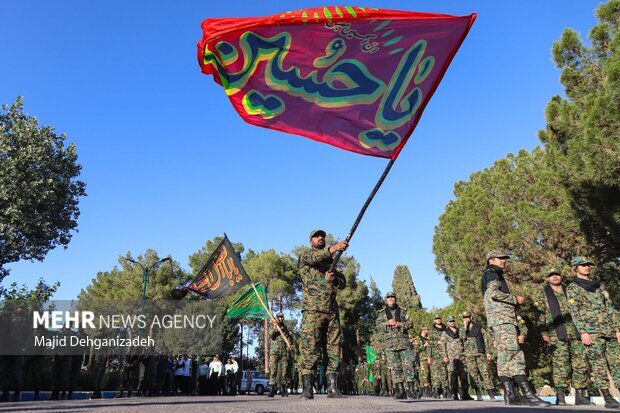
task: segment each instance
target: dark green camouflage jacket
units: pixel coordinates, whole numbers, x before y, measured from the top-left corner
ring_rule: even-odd
[[[333,261],[329,248],[326,247],[320,250],[312,250],[302,253],[299,259],[299,265],[302,282],[302,312],[308,311],[326,313],[330,314],[338,312],[338,306],[336,300],[336,294],[338,289],[343,290],[346,285],[346,280],[342,274],[335,272],[335,278],[333,282],[327,282],[325,275]]]
[[[616,332],[620,331],[620,327],[616,310],[612,307],[609,295],[602,286],[598,287],[593,293],[573,282],[567,288],[568,302],[573,321],[580,334],[587,333],[591,335],[610,338],[615,337]]]
[[[402,326],[398,328],[394,328],[386,325],[388,320],[386,312],[387,307],[383,309],[379,311],[378,310],[376,324],[378,332],[384,332],[385,344],[387,349],[398,351],[411,348],[408,337],[408,331],[413,327],[413,323],[410,318],[405,309],[400,308],[400,322]],[[392,318],[395,318],[395,309],[390,311]]]

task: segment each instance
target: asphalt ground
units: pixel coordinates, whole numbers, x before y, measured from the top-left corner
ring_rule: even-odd
[[[284,399],[279,395],[274,398],[255,395],[242,395],[238,396],[212,396],[138,397],[114,399],[54,401],[30,401],[15,403],[0,403],[0,412],[38,412],[42,413],[59,411],[68,412],[134,412],[145,413],[168,412],[216,412],[220,413],[235,412],[307,412],[312,413],[335,412],[339,413],[376,412],[428,412],[471,411],[486,413],[503,412],[520,413],[544,410],[549,411],[583,412],[604,411],[620,411],[606,409],[601,406],[555,406],[543,408],[512,406],[505,406],[502,401],[453,401],[429,399],[413,400],[395,400],[389,397],[351,396],[340,399],[329,399],[324,395],[315,395],[315,400],[301,400],[297,394]]]

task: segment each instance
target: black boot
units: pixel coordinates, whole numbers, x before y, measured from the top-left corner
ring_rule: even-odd
[[[511,379],[507,377],[500,377],[502,384],[504,392],[504,403],[507,405],[522,405],[522,400],[518,395],[514,386]]]
[[[620,403],[613,398],[610,393],[609,389],[599,389],[600,392],[604,399],[605,403],[605,408],[613,409],[617,409],[620,408]]]
[[[408,398],[412,399],[416,399],[416,393],[414,387],[414,383],[412,382],[407,382],[407,387],[406,394]]]
[[[494,400],[496,400],[495,393],[494,389],[488,389],[488,391],[489,399]]]
[[[565,396],[565,389],[561,387],[556,387],[556,405],[560,405],[564,406],[566,405]]]
[[[422,397],[429,398],[430,396],[430,391],[429,387],[424,387],[423,390]]]
[[[269,391],[268,397],[272,398],[276,395],[277,391],[277,385],[275,384],[270,384],[270,393]]]
[[[59,391],[57,390],[53,390],[51,394],[49,399],[47,400],[59,400]]]
[[[575,405],[593,405],[593,404],[586,395],[586,389],[576,389],[575,392]]]
[[[468,386],[464,386],[460,391],[460,399],[463,401],[471,401],[475,400],[469,395],[468,389]],[[479,393],[479,392],[480,391],[476,392]],[[481,401],[481,396],[480,399]]]
[[[128,390],[127,395],[128,398],[131,398],[132,394],[132,390]]]
[[[7,390],[3,390],[2,395],[0,397],[0,402],[8,402],[9,400],[9,392]]]
[[[550,403],[543,400],[536,396],[532,389],[530,384],[527,380],[525,375],[519,375],[514,377],[515,380],[521,391],[523,395],[523,405],[536,406],[546,407],[550,406]]]
[[[482,397],[481,391],[477,388],[473,389],[475,390],[476,398],[477,401],[481,401],[483,400]]]
[[[20,402],[21,400],[20,394],[20,390],[15,390],[13,394],[11,400],[11,402]]]
[[[452,393],[450,388],[446,386],[443,390],[443,397],[444,399],[448,399],[452,398]]]
[[[301,398],[306,399],[313,399],[313,376],[311,375],[304,375],[303,377],[302,375],[303,388],[303,392],[301,396]]]
[[[437,399],[439,398],[439,388],[435,387],[432,392],[431,397]]]
[[[123,398],[124,396],[123,397],[124,391],[122,390],[120,390],[119,394],[116,395],[115,398]]]
[[[101,399],[102,397],[101,391],[99,390],[95,390],[91,396],[90,399]]]
[[[41,400],[40,397],[40,392],[37,388],[37,390],[34,390],[34,394],[33,399],[34,401],[38,401]]]
[[[67,393],[67,397],[66,400],[73,400],[73,390],[69,390]]]
[[[407,399],[407,396],[402,382],[400,383],[395,383],[394,388],[394,399],[402,400],[403,399]]]
[[[459,394],[458,389],[454,389],[456,390],[451,390],[450,397],[445,397],[453,400],[458,401],[459,399]]]
[[[288,391],[286,385],[282,385],[284,386],[281,386],[281,397],[288,397]]]
[[[327,377],[328,386],[327,393],[327,398],[340,398],[344,397],[337,387],[337,382],[338,375],[335,373],[330,373]]]

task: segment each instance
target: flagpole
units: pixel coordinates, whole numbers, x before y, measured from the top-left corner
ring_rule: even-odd
[[[290,348],[291,344],[281,328],[278,323],[273,316],[271,312],[267,306],[262,299],[253,282],[251,282],[251,285],[254,290],[257,297],[269,316],[271,320],[275,325],[275,326],[278,330],[284,339],[286,343],[288,348]]]
[[[387,176],[395,161],[395,159],[391,159],[372,191],[368,197],[357,217],[345,240],[348,242],[350,241],[356,230],[368,207],[381,186],[383,182]],[[341,256],[344,251],[337,251],[334,255],[332,264],[331,265],[329,271],[332,272],[334,271]]]

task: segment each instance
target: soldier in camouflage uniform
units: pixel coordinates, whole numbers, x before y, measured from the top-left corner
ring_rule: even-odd
[[[612,307],[609,295],[597,280],[590,280],[592,262],[584,257],[580,256],[570,261],[576,276],[567,289],[568,302],[571,315],[585,348],[588,360],[590,361],[592,380],[603,396],[606,408],[620,408],[620,404],[612,397],[609,390],[610,386],[607,374],[608,369],[617,387],[620,382],[620,324],[616,310]]]
[[[511,292],[503,274],[506,261],[510,256],[498,251],[490,251],[486,257],[487,266],[482,276],[481,285],[488,326],[491,330],[497,347],[498,359],[498,373],[504,389],[504,399],[506,404],[517,405],[521,404],[535,406],[549,406],[550,404],[537,397],[526,377],[525,368],[525,358],[518,341],[519,333],[517,329],[517,306],[523,304],[525,298],[521,296],[514,296]],[[525,397],[520,397],[512,381],[516,382]]]
[[[469,389],[467,377],[467,371],[464,362],[464,348],[463,343],[464,339],[461,331],[456,326],[456,322],[454,317],[449,317],[447,321],[447,328],[443,331],[444,336],[443,339],[444,345],[441,349],[444,363],[447,363],[448,375],[450,382],[451,394],[452,400],[462,400],[464,401],[473,400],[469,395],[468,391]]]
[[[381,361],[380,365],[381,371],[380,369],[381,379],[381,387],[380,396],[388,396],[391,392],[391,377],[389,368],[387,364],[387,359],[385,353],[381,353],[380,358]]]
[[[133,389],[137,380],[140,363],[140,357],[138,348],[128,347],[127,354],[124,359],[122,370],[121,382],[117,398],[124,398],[124,391],[127,391],[127,397],[131,397]]]
[[[386,307],[378,312],[377,321],[376,319],[377,331],[385,333],[385,340],[387,364],[391,367],[394,384],[394,398],[398,399],[415,398],[414,380],[415,376],[414,363],[413,356],[408,338],[407,332],[414,326],[406,311],[401,309],[396,303],[396,294],[391,292],[386,295]],[[405,392],[404,385],[405,380],[407,383],[407,392]]]
[[[552,360],[552,375],[557,397],[556,405],[566,405],[565,396],[565,391],[571,384],[575,391],[575,405],[589,405],[590,401],[584,396],[588,385],[588,365],[584,346],[580,339],[579,335],[571,317],[568,301],[566,288],[563,284],[563,278],[560,270],[555,268],[547,271],[546,275],[548,284],[536,294],[534,305],[537,310],[537,328],[547,348]]]
[[[313,388],[314,376],[320,355],[326,351],[328,360],[327,369],[328,391],[328,397],[342,397],[337,387],[337,375],[340,353],[340,342],[341,336],[338,306],[336,300],[337,289],[343,290],[347,284],[343,275],[338,272],[328,271],[333,261],[332,255],[339,251],[344,251],[348,245],[346,241],[340,241],[329,247],[325,243],[326,231],[318,230],[313,230],[310,235],[311,250],[303,252],[299,259],[299,265],[302,282],[302,315],[301,338],[302,378],[304,390],[302,398],[313,399]]]
[[[431,381],[433,389],[431,397],[440,398],[442,391],[444,398],[448,398],[450,393],[448,386],[448,381],[446,363],[444,363],[441,349],[444,345],[443,340],[443,332],[446,328],[446,324],[443,324],[441,316],[435,314],[434,323],[429,333],[427,351],[427,361],[430,367]]]
[[[467,311],[462,314],[465,363],[470,377],[472,381],[471,385],[475,391],[478,400],[482,400],[480,390],[481,386],[486,389],[491,399],[495,399],[494,391],[494,387],[489,370],[489,362],[492,358],[491,354],[487,351],[491,346],[489,342],[487,333],[481,325],[472,321],[472,316],[471,312]]]
[[[284,321],[284,317],[283,313],[279,313],[273,327],[271,334],[271,343],[269,351],[269,358],[270,380],[269,378],[270,392],[268,397],[274,397],[277,392],[279,383],[282,397],[288,397],[287,386],[287,380],[288,352],[286,343],[282,335],[276,326],[276,322],[282,331],[289,337],[288,331]]]
[[[430,397],[430,389],[431,385],[430,376],[430,367],[428,363],[428,354],[427,350],[429,342],[428,340],[429,332],[428,327],[422,327],[421,331],[417,340],[418,346],[418,350],[419,366],[418,375],[420,383],[422,390],[422,397]]]

